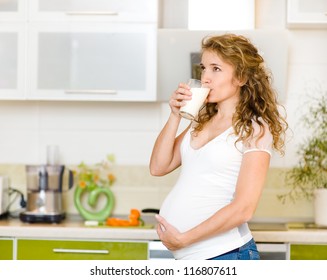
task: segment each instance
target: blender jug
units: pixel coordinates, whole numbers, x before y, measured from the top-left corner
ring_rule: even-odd
[[[25,222],[47,222],[58,223],[65,218],[65,214],[63,210],[62,202],[63,182],[65,167],[64,165],[26,165],[27,203],[26,211],[20,214],[21,220]],[[71,189],[73,185],[73,175],[72,171],[68,170],[68,189]]]

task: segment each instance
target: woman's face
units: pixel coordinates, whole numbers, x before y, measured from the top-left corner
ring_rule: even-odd
[[[227,100],[231,100],[236,102],[239,100],[240,88],[241,84],[234,76],[234,67],[230,64],[223,61],[218,55],[211,51],[204,51],[202,55],[201,64],[202,72],[201,79],[203,84],[211,89],[207,99],[207,103],[219,103]]]

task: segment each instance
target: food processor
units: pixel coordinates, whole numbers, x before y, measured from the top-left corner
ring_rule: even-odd
[[[26,165],[27,201],[26,211],[21,213],[20,216],[21,221],[32,223],[36,222],[55,223],[60,223],[65,218],[65,214],[62,203],[63,181],[65,166],[63,165]],[[68,190],[71,189],[74,183],[72,170],[68,170]]]

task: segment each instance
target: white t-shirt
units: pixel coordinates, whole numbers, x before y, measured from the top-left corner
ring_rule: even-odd
[[[189,130],[184,137],[181,146],[181,156],[182,162],[180,175],[176,183],[164,201],[160,210],[160,214],[170,223],[177,228],[180,232],[184,232],[194,227],[210,217],[221,208],[225,206],[231,202],[233,198],[243,155],[248,152],[259,151],[265,151],[271,154],[272,135],[266,125],[265,132],[263,138],[256,142],[259,131],[259,127],[257,123],[253,122],[254,132],[254,136],[249,143],[245,144],[238,142],[235,148],[235,142],[237,138],[233,133],[233,128],[231,127],[199,149],[193,149],[190,144],[191,138],[191,134]],[[208,259],[227,252],[239,247],[251,240],[252,235],[246,223],[238,227],[208,239],[196,243],[182,249],[178,250],[172,252],[176,259]]]

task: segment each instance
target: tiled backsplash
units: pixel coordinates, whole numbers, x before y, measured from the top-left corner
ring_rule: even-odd
[[[161,177],[154,177],[150,175],[148,166],[116,166],[113,171],[117,179],[116,183],[112,186],[112,190],[115,196],[115,200],[114,214],[128,214],[131,207],[140,209],[147,208],[160,208],[161,204],[173,185],[177,178],[179,171],[177,170],[168,175]],[[270,168],[268,175],[265,188],[254,218],[259,219],[277,219],[281,218],[290,219],[306,219],[310,220],[313,216],[312,203],[307,201],[291,202],[283,204],[277,199],[277,194],[285,193],[283,169],[277,168]],[[0,175],[7,175],[10,179],[12,187],[17,188],[26,194],[25,169],[25,165],[0,165]],[[74,188],[68,191],[63,194],[63,199],[66,212],[70,214],[78,214],[73,202]]]

